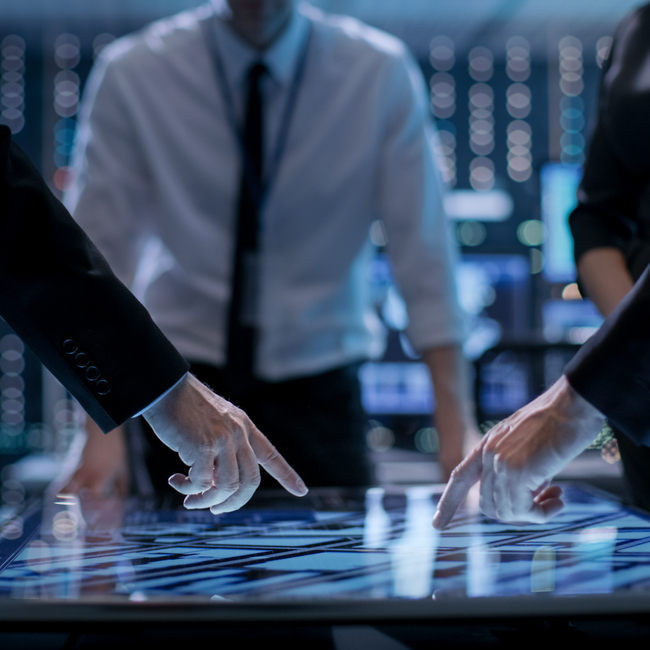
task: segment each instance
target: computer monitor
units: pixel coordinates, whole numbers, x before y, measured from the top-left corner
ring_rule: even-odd
[[[582,177],[582,167],[554,162],[550,162],[543,165],[540,172],[541,198],[541,208],[542,220],[546,228],[546,238],[543,245],[543,252],[545,261],[542,273],[549,282],[558,283],[574,281],[576,276],[573,254],[573,242],[568,223],[568,216],[577,203],[577,190]]]
[[[542,307],[542,314],[544,338],[551,343],[565,341],[579,344],[583,343],[598,330],[604,319],[593,303],[589,300],[569,300],[553,299],[545,301]]]
[[[404,331],[408,323],[406,308],[393,278],[388,258],[380,253],[373,262],[372,273],[374,292],[377,297],[377,310],[387,330],[387,347],[381,359],[363,364],[359,374],[362,392],[362,402],[367,413],[372,416],[395,415],[429,415],[436,408],[428,369],[413,350]],[[502,337],[510,339],[524,336],[529,326],[530,267],[526,256],[509,254],[467,254],[462,256],[456,269],[459,300],[466,317],[467,328],[464,353],[471,359],[477,358],[487,349],[499,343]]]

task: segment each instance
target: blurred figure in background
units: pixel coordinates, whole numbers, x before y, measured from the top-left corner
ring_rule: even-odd
[[[374,254],[368,235],[371,222],[382,219],[388,238],[387,250],[410,317],[409,339],[431,370],[437,405],[436,423],[445,478],[462,458],[465,435],[471,428],[460,343],[462,331],[453,278],[454,252],[450,247],[442,201],[443,189],[433,153],[435,135],[421,73],[401,41],[349,18],[328,16],[304,4],[297,9],[292,0],[228,0],[163,20],[104,49],[88,81],[79,122],[74,181],[65,202],[127,286],[144,285],[143,301],[162,330],[191,363],[192,371],[215,391],[242,407],[310,485],[365,485],[374,483],[364,438],[365,415],[360,402],[358,365],[381,350],[381,329],[371,305],[369,264]],[[123,437],[112,435],[109,450],[91,422],[81,465],[68,487],[102,491],[115,479],[125,486]],[[158,491],[177,462],[148,432],[128,435],[134,458],[148,457],[149,473]]]

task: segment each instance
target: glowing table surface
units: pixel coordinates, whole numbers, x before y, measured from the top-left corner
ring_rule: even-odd
[[[302,500],[277,492],[260,493],[247,508],[217,517],[206,511],[158,508],[151,502],[111,500],[90,503],[65,494],[49,502],[33,502],[0,528],[0,620],[47,620],[55,616],[142,618],[149,620],[169,616],[185,620],[272,618],[335,618],[339,620],[390,617],[424,618],[571,613],[650,612],[650,516],[621,505],[618,501],[584,487],[565,486],[566,509],[545,525],[514,526],[484,518],[475,508],[465,507],[444,532],[433,530],[431,523],[441,486],[394,489],[314,490]]]

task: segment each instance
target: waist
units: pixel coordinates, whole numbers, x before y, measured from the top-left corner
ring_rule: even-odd
[[[254,381],[261,386],[277,386],[281,384],[289,385],[299,383],[304,386],[304,382],[316,384],[335,382],[339,380],[358,380],[358,373],[360,368],[365,360],[358,360],[335,368],[331,368],[322,372],[272,381],[262,378],[256,377]],[[200,361],[196,361],[189,359],[190,371],[198,378],[212,387],[210,379],[217,385],[228,385],[228,370],[223,366],[218,366]]]

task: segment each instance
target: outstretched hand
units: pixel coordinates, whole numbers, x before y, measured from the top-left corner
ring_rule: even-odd
[[[574,390],[564,375],[550,389],[490,430],[474,450],[453,472],[439,503],[433,522],[434,528],[441,529],[448,525],[472,486],[480,481],[480,508],[486,515],[510,523],[524,522],[545,523],[562,509],[561,487],[549,485],[551,478],[596,438],[603,422],[603,416]]]
[[[209,508],[215,514],[238,509],[250,499],[260,483],[260,466],[270,473],[283,487],[296,496],[303,496],[308,492],[304,482],[243,411],[213,392],[190,374],[163,399],[145,412],[144,416],[162,442],[173,450],[178,452],[181,459],[190,468],[187,476],[176,474],[169,478],[170,486],[187,496],[183,504],[188,508]]]

